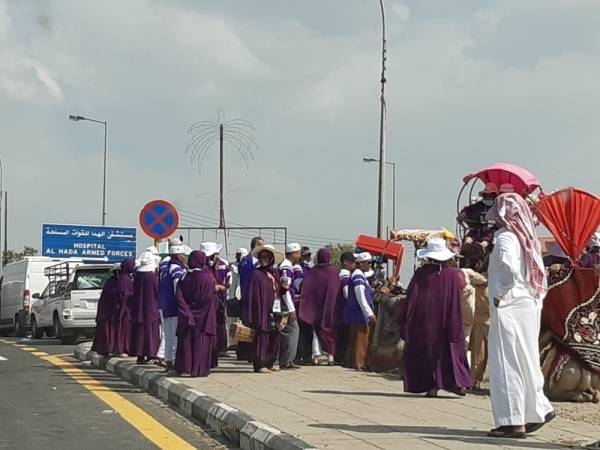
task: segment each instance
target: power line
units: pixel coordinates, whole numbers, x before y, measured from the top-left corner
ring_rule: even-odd
[[[182,219],[182,225],[188,227],[197,226],[211,228],[217,228],[216,221],[213,220],[212,223],[206,219],[200,220],[189,216],[188,212],[180,211]],[[344,243],[337,240],[329,241],[325,240],[309,239],[300,239],[305,244],[320,247],[324,247],[331,244]],[[238,230],[227,230],[226,228],[227,233],[235,237],[243,238],[251,240],[257,234],[250,231]],[[257,231],[261,229],[261,227],[256,227]],[[281,237],[281,242],[285,239]],[[269,228],[265,226],[265,230]]]
[[[296,237],[302,239],[306,241],[313,241],[317,243],[327,242],[328,243],[338,243],[355,242],[351,239],[345,239],[319,236],[302,234],[298,233],[288,233],[288,237]],[[218,222],[209,216],[204,215],[180,209],[178,211],[186,214],[193,217],[197,217],[215,222],[216,223]],[[238,226],[245,226],[247,225],[239,223],[232,221],[228,221],[230,224]]]

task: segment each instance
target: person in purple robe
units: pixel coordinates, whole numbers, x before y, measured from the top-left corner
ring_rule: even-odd
[[[241,297],[240,302],[240,319],[244,325],[249,326],[248,319],[249,315],[248,304],[248,297],[250,288],[250,284],[253,272],[259,266],[258,259],[251,253],[256,247],[264,245],[264,240],[260,237],[255,237],[251,240],[250,249],[250,253],[242,258],[238,266]],[[252,344],[245,342],[238,342],[236,352],[237,356],[237,360],[245,360],[252,363]]]
[[[229,265],[227,261],[219,257],[219,253],[223,245],[212,242],[202,242],[199,249],[204,252],[208,259],[208,266],[216,284],[217,293],[216,300],[217,326],[217,353],[215,354],[214,367],[217,367],[217,356],[226,356],[227,346],[227,331],[226,327],[227,319],[226,313],[227,295],[231,280],[231,273]]]
[[[427,243],[427,247],[418,251],[417,256],[427,262],[415,272],[407,290],[407,309],[405,318],[400,322],[400,333],[405,342],[404,360],[405,364],[404,391],[415,393],[427,393],[427,396],[435,397],[440,388],[461,396],[465,395],[463,389],[472,385],[470,371],[465,352],[461,306],[462,280],[458,270],[448,264],[456,255],[447,248],[444,238],[431,238]]]
[[[317,253],[317,264],[307,273],[302,286],[303,298],[300,304],[299,318],[312,326],[313,333],[312,340],[312,356],[314,364],[318,364],[318,359],[323,349],[328,355],[328,365],[334,365],[334,356],[336,352],[336,335],[343,303],[339,294],[341,284],[338,269],[331,264],[331,250],[322,247]]]
[[[133,293],[133,284],[131,278],[131,274],[136,262],[132,259],[125,259],[106,282],[103,288],[98,304],[96,319],[96,329],[93,344],[91,349],[101,355],[106,356],[110,354],[121,354],[126,352],[126,341],[122,336],[121,318],[122,310],[129,298]]]
[[[192,377],[203,377],[208,376],[213,362],[216,345],[217,319],[216,314],[216,284],[207,264],[207,258],[204,252],[196,250],[191,253],[188,260],[189,270],[177,286],[178,324],[177,332],[178,340],[174,369],[178,375],[188,374]]]
[[[255,334],[251,355],[255,373],[269,373],[280,370],[274,367],[274,362],[278,358],[280,343],[280,330],[284,327],[286,319],[282,319],[281,291],[278,274],[273,264],[280,263],[284,256],[271,245],[265,244],[254,249],[252,255],[258,258],[260,266],[253,271],[248,294],[248,312],[245,319],[248,326],[254,330]]]
[[[213,274],[217,287],[217,346],[218,356],[226,356],[228,345],[227,321],[226,308],[229,290],[231,286],[232,274],[230,264],[217,253],[213,260]]]
[[[122,262],[118,273],[119,277],[119,289],[122,294],[123,300],[118,323],[118,335],[117,346],[114,353],[124,357],[128,355],[129,351],[129,345],[131,329],[130,302],[134,292],[133,275],[135,268],[135,260],[131,257]]]
[[[143,252],[139,259],[140,263],[134,276],[134,292],[130,302],[130,315],[131,321],[130,340],[128,352],[130,356],[137,356],[137,364],[143,364],[149,359],[156,358],[160,342],[160,319],[158,299],[159,288],[156,258],[148,252]]]

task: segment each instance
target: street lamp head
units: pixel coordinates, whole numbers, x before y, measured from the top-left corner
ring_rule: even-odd
[[[376,162],[379,160],[372,158],[363,158],[363,162]]]
[[[77,115],[69,115],[69,119],[76,122],[84,119],[84,117]]]

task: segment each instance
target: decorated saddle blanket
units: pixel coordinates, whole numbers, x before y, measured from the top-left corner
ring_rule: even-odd
[[[599,279],[593,269],[575,268],[562,268],[558,270],[551,270],[548,277],[549,290],[545,299],[542,314],[542,322],[546,328],[550,330],[556,339],[563,344],[570,354],[583,362],[588,369],[600,375],[600,296]]]

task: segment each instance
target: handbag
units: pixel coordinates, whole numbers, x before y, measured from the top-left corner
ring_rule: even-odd
[[[227,299],[226,312],[227,310],[227,316],[230,317],[240,317],[241,313],[241,301],[234,297]]]
[[[230,337],[238,342],[244,342],[251,343],[254,341],[255,331],[252,329],[244,325],[240,320],[231,324],[229,332]]]

